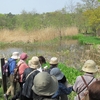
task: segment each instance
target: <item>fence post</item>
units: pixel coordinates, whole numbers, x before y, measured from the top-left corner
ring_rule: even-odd
[[[1,65],[1,70],[2,80],[3,92],[4,94],[7,90],[7,82],[6,77],[7,76],[3,75],[3,67],[2,67],[5,63],[5,62],[4,58],[2,58],[0,59]]]

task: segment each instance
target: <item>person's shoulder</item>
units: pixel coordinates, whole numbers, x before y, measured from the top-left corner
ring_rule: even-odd
[[[24,72],[29,72],[30,71],[31,72],[30,68],[28,68],[30,67],[26,68]]]

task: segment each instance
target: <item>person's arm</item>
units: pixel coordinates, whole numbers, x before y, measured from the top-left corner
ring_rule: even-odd
[[[65,94],[68,95],[72,92],[73,88],[72,86],[70,87],[66,87],[64,84],[60,83],[58,84],[60,84],[60,88],[61,94]]]

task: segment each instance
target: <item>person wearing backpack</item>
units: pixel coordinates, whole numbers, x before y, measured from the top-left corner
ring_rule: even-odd
[[[18,72],[16,72],[19,76],[18,80],[16,74],[15,75],[14,79],[16,82],[17,80],[20,86],[20,90],[16,93],[12,99],[12,100],[16,100],[16,99],[20,98],[23,85],[23,81],[22,81],[24,70],[25,72],[25,69],[29,67],[26,62],[27,57],[28,57],[27,53],[23,53],[25,52],[21,53],[20,58],[19,62],[18,60],[16,71]]]
[[[41,67],[41,65],[39,61],[39,58],[37,56],[33,56],[31,59],[31,60],[28,61],[29,68],[26,68],[23,74],[23,79],[22,77],[23,83],[23,87],[21,95],[21,100],[33,100],[33,94],[32,87],[34,83],[33,84],[33,80],[35,76],[36,75],[41,71],[37,70]]]
[[[94,76],[94,73],[96,73],[98,69],[97,70],[96,63],[92,60],[87,60],[84,64],[82,68],[82,71],[85,72],[84,75],[80,76],[77,77],[74,85],[73,86],[73,91],[77,93],[77,94],[74,99],[75,100],[82,100],[83,97],[84,99],[85,94],[88,89],[89,84],[90,85],[97,80]]]
[[[14,69],[16,68],[17,64],[16,60],[20,59],[19,58],[19,52],[13,52],[11,58],[8,59],[9,70],[10,76],[9,75],[10,80],[10,84],[9,88],[8,88],[6,93],[4,95],[5,100],[8,100],[8,96],[10,95],[11,92],[11,96],[14,96],[15,92],[16,84],[16,82],[14,82]]]
[[[53,75],[48,74],[50,73],[45,72],[41,72],[39,73],[35,76],[33,81],[34,85],[32,87],[33,92],[35,93],[33,99],[34,100],[60,100],[56,98],[53,99],[52,96],[57,90],[58,88],[58,82],[55,76]]]

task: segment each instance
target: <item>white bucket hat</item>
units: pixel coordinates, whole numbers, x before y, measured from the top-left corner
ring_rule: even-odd
[[[51,96],[57,91],[58,87],[58,82],[55,76],[53,76],[46,72],[42,72],[38,73],[35,77],[33,83],[34,81],[34,84],[32,88],[32,89],[37,95],[44,96]]]
[[[11,58],[14,59],[19,59],[20,57],[19,56],[19,52],[13,52]]]
[[[58,58],[57,57],[53,57],[51,58],[49,63],[52,64],[58,64]]]
[[[39,58],[37,56],[33,56],[31,60],[29,60],[28,64],[30,68],[34,68],[35,69],[40,68],[41,64],[40,66]]]
[[[82,68],[82,71],[86,72],[93,73],[97,72],[98,68],[97,70],[96,63],[92,60],[87,60],[84,64]]]
[[[64,75],[60,70],[59,68],[52,68],[50,72],[50,74],[55,76],[57,79],[57,80],[61,80],[64,76]]]

